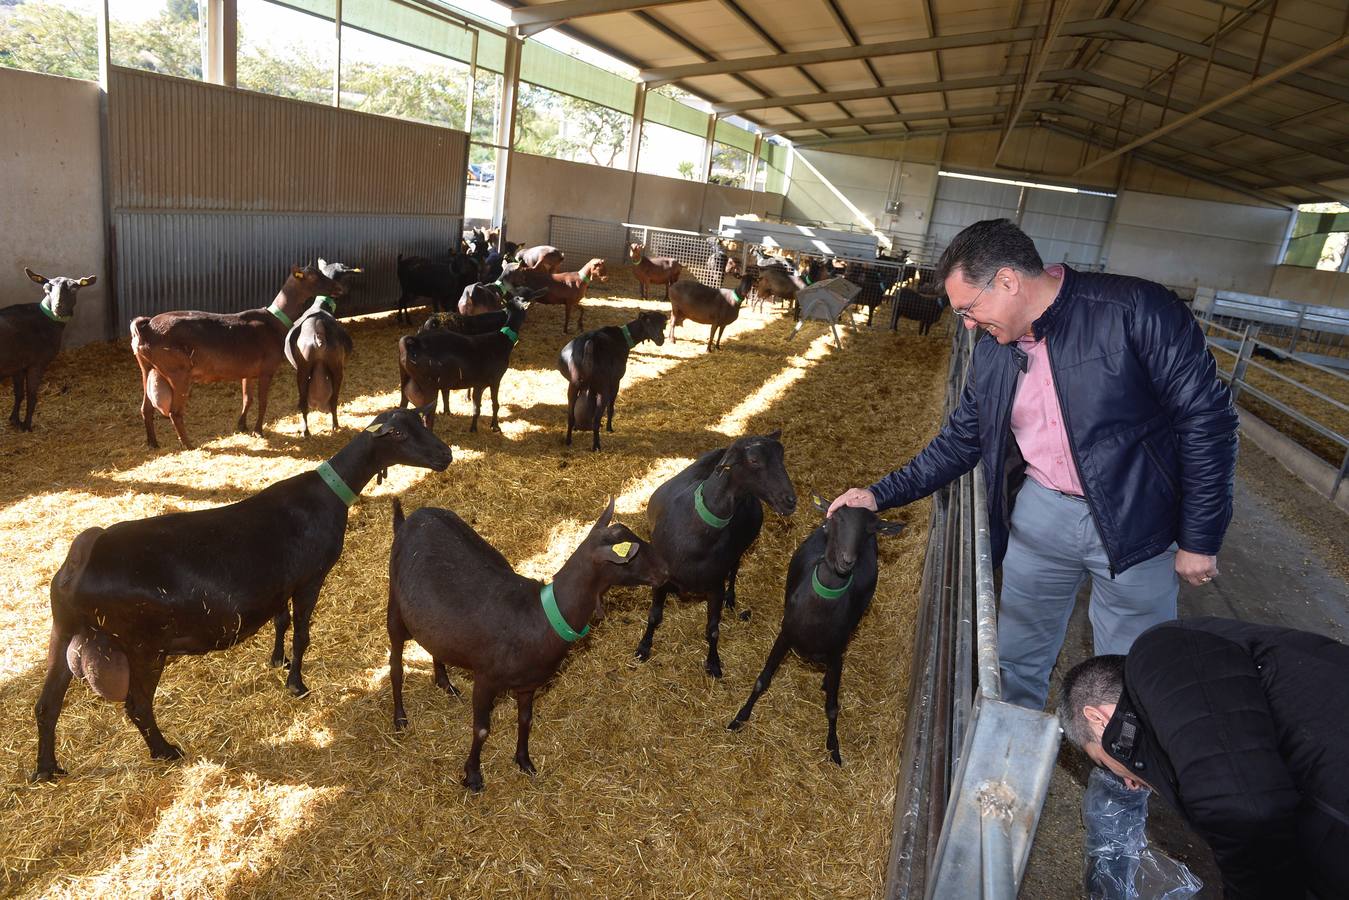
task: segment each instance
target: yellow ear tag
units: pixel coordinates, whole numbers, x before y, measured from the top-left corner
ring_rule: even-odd
[[[366,432],[373,433],[378,431],[382,427],[381,423],[373,423],[364,429]]]
[[[293,274],[297,280],[303,280],[306,278],[306,274],[302,271],[297,271]]]
[[[634,553],[634,544],[631,542],[621,542],[612,545],[612,549],[616,555],[623,557],[625,559],[629,558]]]

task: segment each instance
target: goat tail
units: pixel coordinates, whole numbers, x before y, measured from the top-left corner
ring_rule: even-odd
[[[395,536],[405,520],[404,512],[399,498],[395,497],[392,502],[392,528]]]
[[[130,336],[133,353],[135,353],[138,347],[146,342],[149,337],[148,331],[150,323],[150,317],[144,316],[139,316],[134,318],[130,323]]]

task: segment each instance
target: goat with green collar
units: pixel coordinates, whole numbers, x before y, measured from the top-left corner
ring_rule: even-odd
[[[61,276],[49,278],[26,268],[25,272],[32,281],[43,286],[45,299],[37,303],[17,304],[0,309],[0,379],[12,378],[14,390],[14,404],[8,421],[22,431],[30,431],[38,393],[45,370],[59,352],[66,324],[73,319],[77,294],[80,288],[94,284],[97,278],[92,275],[77,279]],[[26,413],[22,420],[19,416],[20,406],[26,401]]]
[[[273,302],[266,308],[247,309],[236,313],[217,313],[187,310],[168,311],[151,317],[137,316],[130,324],[131,348],[141,369],[143,392],[141,411],[149,447],[158,448],[154,419],[156,411],[170,418],[183,449],[193,448],[185,430],[185,411],[192,385],[229,380],[243,385],[242,406],[235,431],[246,432],[248,415],[256,393],[258,411],[253,431],[261,435],[272,378],[283,361],[285,338],[295,321],[319,295],[340,299],[346,289],[322,270],[326,264],[321,258],[318,265],[293,266]]]
[[[625,372],[629,351],[642,341],[649,340],[659,346],[664,344],[665,315],[653,312],[642,312],[637,318],[622,326],[609,326],[581,334],[564,346],[559,355],[558,370],[568,381],[568,416],[566,444],[572,445],[572,433],[578,422],[593,432],[592,451],[600,450],[600,424],[606,409],[608,416],[607,430],[612,433],[615,401]]]
[[[445,669],[449,666],[472,671],[473,738],[462,784],[476,792],[483,788],[480,753],[490,731],[492,707],[501,693],[515,694],[518,726],[515,762],[525,774],[537,774],[528,749],[534,693],[553,677],[577,640],[584,638],[605,592],[613,586],[661,583],[668,574],[655,550],[625,526],[613,521],[613,500],[558,572],[547,583],[518,575],[506,558],[457,515],[448,509],[421,508],[404,520],[401,505],[394,501],[394,539],[391,553],[387,621],[390,644],[390,673],[395,731],[408,727],[408,717],[403,704],[403,648],[412,639],[432,656],[436,685],[456,695]]]
[[[334,456],[310,470],[282,480],[234,504],[88,528],[75,538],[51,585],[52,626],[44,685],[35,710],[38,728],[37,780],[50,780],[64,773],[55,757],[55,729],[73,672],[78,672],[103,699],[122,701],[155,759],[178,759],[183,751],[165,739],[155,721],[153,701],[166,662],[177,656],[206,654],[239,644],[271,622],[277,631],[270,658],[273,667],[288,666],[287,687],[297,697],[309,692],[301,672],[309,643],[311,620],[326,577],[342,553],[349,510],[366,484],[393,464],[443,471],[451,462],[451,449],[424,427],[415,411],[383,412]],[[284,636],[293,619],[294,626],[290,660],[284,656]]]
[[[521,265],[503,273],[501,282],[513,289],[523,286],[533,289],[547,288],[547,293],[539,298],[536,302],[548,305],[565,305],[565,314],[563,332],[569,334],[572,311],[578,310],[578,330],[583,328],[584,309],[582,305],[592,281],[607,282],[608,278],[604,260],[600,257],[589,260],[578,272],[550,273]]]
[[[746,272],[741,276],[738,286],[732,290],[710,287],[691,280],[676,282],[670,289],[671,316],[670,337],[672,343],[677,342],[674,329],[686,319],[711,326],[707,346],[709,352],[715,347],[719,349],[722,334],[727,326],[737,320],[742,306],[749,296],[758,276],[753,272]]]
[[[877,534],[900,534],[905,523],[882,521],[874,511],[858,507],[842,507],[829,517],[798,546],[789,563],[782,625],[764,667],[743,707],[728,727],[737,731],[747,722],[758,699],[767,690],[776,671],[790,649],[810,664],[824,666],[825,711],[828,723],[827,747],[835,764],[842,765],[837,733],[838,697],[844,653],[870,604],[877,584],[878,570]],[[827,513],[827,507],[818,496],[814,503],[816,509]]]

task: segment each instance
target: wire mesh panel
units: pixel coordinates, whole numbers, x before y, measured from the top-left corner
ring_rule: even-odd
[[[644,254],[649,258],[666,257],[679,261],[683,269],[682,278],[691,278],[706,286],[722,287],[728,259],[733,258],[715,237],[687,231],[630,224],[626,224],[627,244],[642,244]]]
[[[548,243],[563,251],[566,257],[563,269],[577,272],[589,259],[602,258],[610,265],[625,263],[627,258],[626,231],[621,223],[558,215],[549,215]]]

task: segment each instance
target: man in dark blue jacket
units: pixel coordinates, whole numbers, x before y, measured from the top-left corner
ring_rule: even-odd
[[[1229,389],[1217,378],[1216,367],[1191,312],[1166,287],[1134,277],[1077,272],[1067,266],[1045,267],[1028,236],[1003,218],[972,224],[953,239],[937,267],[954,311],[967,328],[983,327],[960,403],[938,435],[910,463],[866,488],[847,491],[831,504],[887,509],[924,497],[984,462],[994,566],[1003,565],[998,630],[1004,700],[1039,709],[1045,705],[1049,679],[1079,587],[1091,576],[1093,637],[1096,653],[1126,653],[1136,636],[1152,625],[1175,618],[1178,577],[1199,585],[1217,575],[1216,557],[1231,516],[1238,422]]]
[[[1098,656],[1077,666],[1065,676],[1058,713],[1066,738],[1135,788],[1150,787],[1183,815],[1214,852],[1228,898],[1303,898],[1309,890],[1323,898],[1349,896],[1349,646],[1317,634],[1220,618],[1198,618],[1162,624],[1143,633],[1126,656]]]

